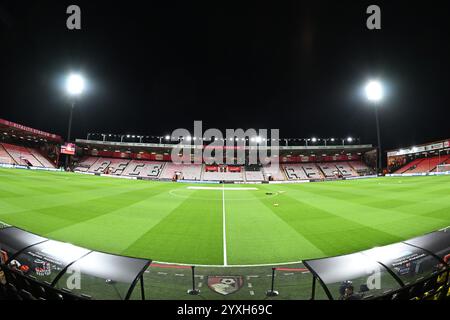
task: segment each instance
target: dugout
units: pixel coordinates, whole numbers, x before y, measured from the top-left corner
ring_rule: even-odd
[[[1,267],[8,281],[19,288],[16,290],[23,290],[35,295],[38,291],[39,298],[48,299],[58,296],[62,299],[118,299],[127,300],[133,297],[145,300],[143,274],[150,264],[151,260],[121,256],[93,251],[67,243],[47,239],[14,227],[7,227],[0,230],[0,250],[2,258]],[[140,286],[140,292],[133,292],[138,282]]]
[[[436,294],[439,289],[443,290],[448,285],[450,265],[450,231],[442,230],[406,241],[347,255],[303,261],[304,265],[310,270],[313,276],[311,299],[314,299],[317,284],[321,285],[330,300],[404,299],[417,299]]]

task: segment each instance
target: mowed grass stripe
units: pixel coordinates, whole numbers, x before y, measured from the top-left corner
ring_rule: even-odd
[[[221,189],[216,190],[187,190],[192,196],[192,198],[187,198],[175,209],[125,250],[121,253],[139,257],[144,251],[148,257],[156,260],[170,262],[180,262],[196,264],[212,264],[219,265],[223,263],[222,230],[222,212]],[[208,196],[214,200],[206,201],[195,197],[203,198]],[[172,196],[175,199],[180,197]]]
[[[303,257],[321,256],[325,253],[301,233],[300,233],[288,223],[273,212],[273,204],[279,201],[279,197],[272,197],[268,198],[265,194],[266,190],[263,186],[257,186],[262,190],[256,191],[225,191],[227,224],[228,261],[230,265],[266,263],[277,263],[298,261]]]
[[[313,191],[311,188],[305,187],[300,191],[298,186],[292,186],[291,189],[296,192],[293,197],[307,203],[317,208],[321,208],[329,212],[365,226],[386,234],[386,236],[380,236],[377,241],[373,241],[373,245],[381,245],[393,242],[393,238],[405,239],[409,237],[439,228],[447,223],[443,221],[427,215],[411,217],[411,215],[400,211],[396,208],[387,209],[380,205],[377,207],[360,205],[352,202],[334,198],[327,193],[323,193],[315,187]],[[354,242],[361,243],[361,248],[365,247],[364,243],[368,237],[364,234],[356,235]],[[331,224],[329,220],[325,225],[329,227]],[[310,195],[300,196],[306,192]],[[357,240],[362,237],[363,240]],[[354,233],[353,230],[349,233]]]
[[[35,210],[75,204],[80,202],[92,200],[99,198],[111,196],[135,190],[146,189],[160,186],[142,181],[127,181],[123,184],[117,179],[108,179],[110,183],[106,185],[104,183],[98,184],[96,179],[102,179],[102,177],[91,177],[92,180],[85,180],[85,184],[89,184],[89,188],[79,187],[76,192],[72,192],[65,195],[40,192],[39,189],[31,195],[25,195],[21,197],[3,198],[0,203],[17,209],[17,211]],[[69,180],[62,183],[53,182],[63,190],[73,183],[77,183],[80,176],[73,173]],[[40,184],[33,180],[28,180],[23,184]],[[0,214],[9,213],[14,213],[14,211],[10,212],[3,209]],[[95,189],[91,187],[96,186]],[[164,186],[166,183],[162,183]]]
[[[154,188],[141,191],[135,201],[124,201],[123,197],[128,195],[118,195],[114,201],[122,201],[127,204],[103,214],[68,226],[46,234],[47,237],[61,239],[70,242],[77,241],[80,245],[96,250],[112,252],[122,252],[163,219],[182,203],[183,199],[174,199],[168,193],[166,188],[162,189],[157,189]],[[138,257],[152,258],[149,251],[148,253],[144,249]],[[79,235],[87,232],[91,236],[79,240]]]
[[[97,196],[92,199],[77,202],[69,201],[65,204],[61,204],[57,206],[48,206],[33,210],[34,209],[4,214],[0,214],[1,219],[7,222],[11,220],[15,220],[15,224],[34,232],[45,235],[62,228],[70,226],[77,223],[88,221],[109,213],[112,211],[127,207],[142,200],[145,197],[159,194],[162,191],[149,185],[146,189],[133,189],[131,190],[123,189],[118,193],[111,192],[106,196]],[[58,198],[58,195],[53,196]],[[96,192],[90,191],[94,194]]]
[[[343,216],[356,222],[372,226],[378,223],[389,222],[394,222],[400,219],[405,219],[409,217],[408,213],[400,211],[400,208],[411,207],[415,205],[414,202],[403,200],[401,197],[396,201],[389,197],[384,199],[382,189],[372,192],[377,193],[376,200],[366,203],[357,203],[352,200],[352,197],[347,198],[335,197],[332,193],[315,188],[299,188],[295,186],[291,189],[300,194],[296,195],[297,198],[307,199],[311,205],[317,206],[339,215]],[[432,200],[428,196],[427,201],[433,202],[433,206],[440,201],[440,197]],[[418,217],[424,221],[435,219],[431,217]],[[302,196],[306,191],[310,196]],[[322,185],[326,188],[325,184]]]
[[[437,177],[428,177],[429,181],[424,182],[423,187],[415,177],[397,178],[389,178],[389,185],[393,185],[398,189],[394,192],[385,192],[385,187],[386,183],[381,179],[358,180],[351,183],[347,181],[316,185],[314,187],[320,187],[320,194],[330,196],[337,199],[344,200],[348,199],[352,202],[375,208],[384,209],[394,209],[400,212],[412,215],[415,214],[432,218],[437,218],[441,220],[450,221],[450,210],[448,210],[449,216],[433,216],[427,214],[429,210],[441,211],[440,208],[445,209],[450,207],[450,193],[448,187],[444,188],[441,186],[446,184],[441,175]],[[346,197],[342,190],[351,190],[352,196]],[[404,194],[405,185],[414,185],[413,189],[408,187],[408,192]],[[369,184],[378,188],[374,190],[366,188]],[[379,189],[382,184],[383,188]]]
[[[301,197],[297,191],[294,198],[291,192],[287,191],[279,196],[279,204],[276,208],[269,200],[263,201],[265,205],[272,208],[272,211],[316,247],[320,249],[323,254],[319,255],[301,255],[302,259],[310,258],[314,258],[337,254],[341,254],[355,251],[385,242],[392,242],[399,241],[400,238],[377,229],[345,218],[311,204],[311,194],[305,193]]]

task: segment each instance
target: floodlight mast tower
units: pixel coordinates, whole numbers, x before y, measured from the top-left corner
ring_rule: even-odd
[[[380,131],[379,118],[378,113],[378,109],[380,105],[380,101],[382,100],[383,96],[383,89],[382,84],[376,80],[372,80],[367,83],[365,88],[367,99],[372,103],[375,110],[375,115],[377,135],[377,145],[378,143],[377,152],[378,156],[377,163],[377,174],[382,174],[382,151]]]
[[[71,133],[72,125],[73,111],[75,107],[76,98],[82,94],[84,90],[84,80],[82,76],[78,74],[71,74],[67,77],[66,84],[66,90],[70,98],[71,102],[70,113],[69,118],[67,138],[67,142],[71,142]],[[66,155],[65,167],[67,170],[69,163],[70,155]]]

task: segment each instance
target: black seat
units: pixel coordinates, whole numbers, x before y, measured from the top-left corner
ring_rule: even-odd
[[[22,298],[24,300],[37,300],[31,293],[23,289],[21,290],[20,290],[19,294]]]
[[[0,299],[3,300],[7,298],[7,290],[6,285],[4,285],[0,284]]]
[[[416,284],[411,287],[409,291],[409,297],[410,299],[419,298],[419,300],[422,296],[424,292],[424,283],[422,282],[417,284]]]
[[[19,293],[15,285],[11,283],[8,283],[7,286],[7,298],[11,300],[23,300],[19,294]]]
[[[80,300],[80,298],[72,293],[71,291],[65,288],[62,288],[61,290],[63,294],[65,300]]]
[[[395,293],[391,296],[391,300],[407,300],[409,296],[409,292],[406,290],[402,290],[400,291]]]
[[[54,289],[49,289],[51,290],[46,290],[46,294],[45,298],[48,300],[64,300],[64,299],[63,295]]]

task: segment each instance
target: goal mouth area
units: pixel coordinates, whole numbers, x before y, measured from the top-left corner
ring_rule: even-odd
[[[450,164],[440,164],[442,165],[437,165],[436,170],[436,172],[450,172]]]

